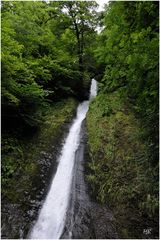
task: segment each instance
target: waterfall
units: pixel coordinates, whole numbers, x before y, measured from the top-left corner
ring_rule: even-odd
[[[90,90],[90,95],[89,99],[91,100],[93,98],[97,95],[97,83],[95,79],[92,79]]]
[[[89,106],[89,101],[84,101],[80,103],[77,109],[77,115],[69,131],[69,133],[66,139],[62,149],[61,154],[58,160],[58,167],[55,175],[52,181],[50,189],[47,195],[41,210],[40,211],[39,216],[32,230],[29,239],[58,239],[60,238],[64,228],[66,217],[66,213],[69,201],[70,193],[70,189],[72,180],[73,172],[72,174],[74,163],[75,153],[78,148],[80,139],[80,133],[82,121],[85,119]],[[97,90],[97,82],[93,79],[92,79],[90,91],[90,99],[96,96]]]

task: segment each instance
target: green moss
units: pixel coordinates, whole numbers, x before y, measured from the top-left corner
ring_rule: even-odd
[[[25,166],[25,172],[31,175],[35,175],[33,174],[36,173],[38,170],[38,168],[36,164],[35,163],[31,163]]]
[[[141,138],[142,129],[138,121],[135,117],[128,104],[127,105],[123,103],[120,92],[116,92],[107,95],[101,94],[94,99],[91,104],[87,116],[88,144],[91,160],[89,164],[90,172],[88,178],[94,195],[98,201],[109,204],[114,210],[119,228],[119,231],[122,237],[132,238],[142,236],[143,234],[143,223],[144,221],[146,226],[155,224],[150,220],[158,218],[156,214],[158,199],[156,189],[157,185],[154,176],[156,170],[150,167],[148,159],[147,147],[145,143]],[[137,231],[135,234],[135,226],[140,226]],[[147,195],[150,194],[149,200],[147,200]]]

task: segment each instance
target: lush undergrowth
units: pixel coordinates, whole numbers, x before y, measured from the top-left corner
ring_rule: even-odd
[[[158,233],[158,183],[157,179],[158,175],[158,170],[150,165],[147,143],[143,138],[143,128],[133,113],[133,109],[129,103],[125,103],[120,90],[113,93],[103,94],[99,94],[95,100],[91,103],[87,117],[88,142],[91,160],[89,164],[90,173],[88,177],[94,197],[99,201],[110,206],[114,211],[120,236],[123,238],[146,238],[146,229],[152,229],[149,233],[149,237],[157,237]]]
[[[38,159],[43,151],[47,151],[51,148],[51,144],[58,142],[62,138],[63,132],[63,125],[68,122],[70,122],[74,115],[77,103],[74,99],[70,98],[71,99],[64,100],[55,104],[48,106],[44,114],[42,122],[38,131],[31,135],[30,133],[27,138],[25,133],[24,139],[23,138],[13,134],[2,134],[2,198],[8,199],[12,202],[17,202],[18,200],[22,200],[23,195],[25,191],[29,191],[32,187],[33,182],[36,176],[40,170],[39,168]]]

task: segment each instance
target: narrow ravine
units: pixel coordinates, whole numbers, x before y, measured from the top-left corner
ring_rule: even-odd
[[[73,173],[76,152],[79,146],[80,142],[80,135],[81,125],[86,116],[88,109],[89,105],[89,101],[84,101],[80,103],[77,109],[77,115],[69,131],[69,133],[66,139],[59,158],[57,161],[59,162],[56,174],[53,178],[50,188],[38,217],[37,221],[28,237],[31,239],[59,239],[63,232],[65,224],[67,210],[70,198],[71,187],[72,183]],[[97,91],[97,82],[93,79],[91,84],[90,93],[90,99],[95,96]]]

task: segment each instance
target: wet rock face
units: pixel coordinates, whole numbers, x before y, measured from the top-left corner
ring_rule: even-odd
[[[84,179],[85,179],[85,163],[87,155],[85,154],[86,150],[86,144],[85,123],[83,123],[81,131],[81,141],[78,149],[76,155],[74,170],[74,174],[73,179],[69,205],[67,215],[65,228],[61,238],[64,239],[114,239],[118,238],[118,236],[115,225],[115,220],[111,211],[107,206],[103,206],[97,203],[90,199],[89,194],[88,186]]]
[[[93,226],[95,234],[95,238],[98,239],[117,239],[118,237],[117,230],[116,232],[115,220],[111,211],[107,206],[102,206],[96,203],[93,203],[92,201],[91,208],[91,212],[90,210]]]
[[[19,210],[19,205],[15,204],[5,204],[3,207],[3,222],[8,222],[8,224],[2,224],[2,230],[1,228],[2,233],[1,237],[2,239],[6,239],[7,237],[7,232],[13,232],[13,234],[15,237],[16,238],[22,237],[21,234],[24,230],[25,229],[19,228],[19,232],[17,232],[17,226],[18,228],[21,223],[22,219],[23,212]],[[8,218],[8,213],[10,213],[10,215]],[[16,218],[15,215],[15,211],[16,213]],[[23,220],[24,222],[24,219]],[[11,227],[12,226],[14,227]]]

